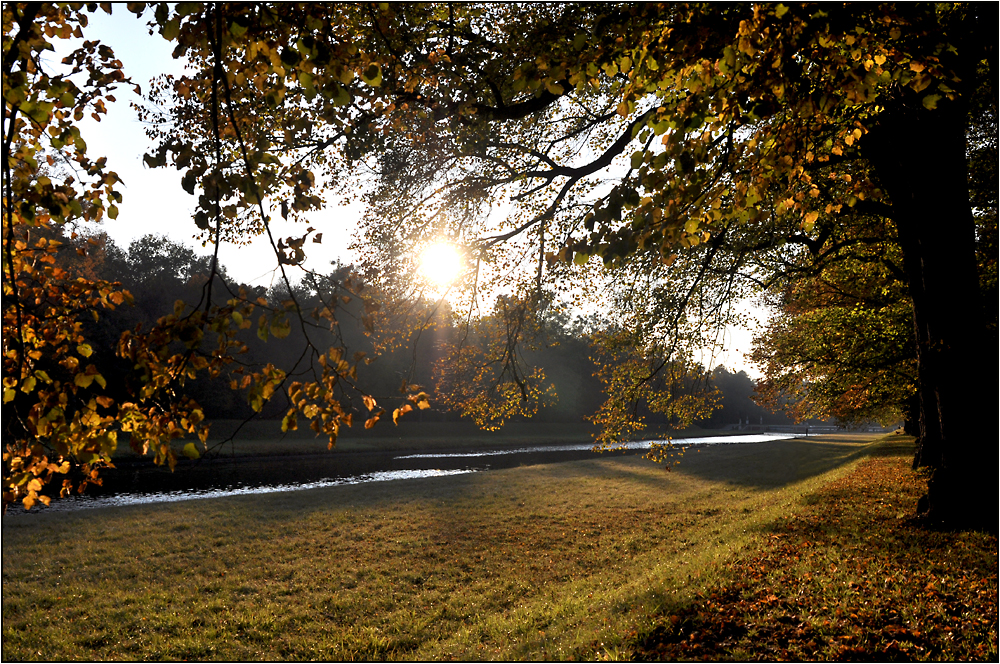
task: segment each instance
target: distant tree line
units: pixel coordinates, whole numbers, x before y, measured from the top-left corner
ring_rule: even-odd
[[[135,305],[126,304],[84,323],[97,369],[107,378],[110,397],[122,400],[137,386],[131,385],[133,371],[116,350],[123,331],[150,328],[161,317],[172,312],[176,301],[198,301],[211,267],[211,259],[163,236],[147,235],[133,241],[127,248],[120,247],[106,234],[89,237],[52,237],[64,243],[58,259],[70,272],[89,278],[118,282],[133,295]],[[451,421],[461,419],[461,413],[433,390],[440,381],[434,366],[441,360],[445,345],[465,333],[456,326],[433,324],[404,340],[379,348],[379,328],[396,329],[407,327],[401,313],[385,312],[380,322],[366,326],[363,303],[343,289],[351,274],[351,266],[333,264],[328,275],[295,284],[293,293],[303,308],[316,307],[322,298],[340,298],[343,314],[322,340],[372,358],[358,377],[368,394],[387,399],[397,397],[401,382],[420,385],[431,394],[432,410],[411,417]],[[525,358],[528,363],[541,368],[555,395],[530,418],[539,422],[579,422],[596,412],[605,398],[601,382],[595,375],[594,349],[580,320],[555,312],[546,319],[540,342]],[[720,428],[739,423],[787,424],[792,422],[786,415],[768,409],[754,402],[754,381],[743,371],[733,373],[721,365],[706,373],[707,389],[716,391],[714,410],[695,423],[706,428]],[[202,376],[187,385],[189,394],[201,404],[208,419],[244,419],[255,415],[244,391],[230,389],[235,375]],[[301,332],[291,325],[288,343],[262,340],[253,326],[240,336],[247,350],[239,357],[247,367],[271,363],[283,371],[292,372],[302,345]],[[290,296],[282,282],[274,287],[242,285],[249,299],[262,298],[274,306]],[[267,400],[258,416],[264,419],[280,419],[288,406],[286,398]],[[675,424],[668,416],[646,410],[642,413],[650,426],[659,427]],[[224,301],[230,293],[214,291],[213,298]],[[226,283],[234,283],[222,267],[221,271]],[[525,415],[515,415],[508,419],[525,420]]]

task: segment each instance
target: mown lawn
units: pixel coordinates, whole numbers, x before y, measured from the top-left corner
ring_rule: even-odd
[[[875,445],[871,436],[832,436],[809,440],[709,447],[689,452],[672,473],[632,456],[605,455],[591,460],[441,478],[146,506],[3,518],[3,659],[513,659],[620,658],[655,654],[684,631],[665,632],[663,624],[704,602],[704,593],[740,577],[725,565],[768,551],[777,529],[815,508],[824,488],[849,477]],[[992,594],[996,596],[994,538]]]

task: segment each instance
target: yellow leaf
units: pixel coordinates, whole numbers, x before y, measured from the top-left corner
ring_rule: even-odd
[[[408,404],[404,404],[401,408],[394,410],[393,417],[394,424],[398,425],[398,421],[400,417],[406,413],[412,411],[412,407]]]
[[[196,459],[200,458],[200,453],[197,448],[193,442],[189,442],[184,446],[183,451],[184,455],[191,459]]]
[[[93,352],[92,348],[87,344],[81,344],[77,346],[77,353],[86,358],[90,356]]]
[[[803,227],[806,232],[811,232],[817,219],[818,219],[819,213],[818,211],[813,211],[805,214]]]

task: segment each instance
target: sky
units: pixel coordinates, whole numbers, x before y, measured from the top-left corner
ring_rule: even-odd
[[[203,254],[211,253],[211,248],[194,239],[197,229],[191,217],[197,198],[186,193],[180,186],[182,172],[169,167],[150,169],[143,162],[143,155],[154,147],[131,104],[143,102],[130,86],[120,86],[115,92],[116,102],[108,105],[108,112],[100,123],[87,118],[80,128],[93,156],[107,156],[109,168],[116,171],[124,183],[117,220],[104,219],[99,226],[124,249],[134,240],[148,234],[164,235]],[[125,74],[147,91],[150,79],[168,73],[179,75],[183,70],[183,62],[172,58],[172,46],[157,34],[149,35],[145,26],[146,18],[138,19],[121,5],[116,5],[110,17],[101,10],[92,15],[84,37],[110,45],[124,65]],[[323,233],[323,244],[310,243],[306,267],[323,273],[333,260],[349,261],[350,230],[361,216],[361,208],[336,206],[313,215],[309,222]],[[274,255],[266,236],[257,236],[247,247],[224,244],[220,248],[220,261],[232,277],[243,283],[268,286],[276,279]],[[284,222],[277,213],[271,225],[276,239],[305,233],[306,224]]]
[[[127,248],[132,241],[148,234],[164,235],[195,250],[198,254],[208,254],[212,250],[194,238],[197,230],[191,217],[196,199],[181,188],[181,172],[169,167],[150,169],[143,164],[143,155],[153,147],[131,104],[143,102],[130,86],[121,86],[115,91],[116,102],[108,105],[108,113],[100,123],[87,118],[80,126],[91,156],[106,156],[110,168],[118,173],[124,184],[120,189],[124,195],[117,220],[104,219],[93,231],[104,230],[121,248]],[[124,65],[125,74],[146,91],[152,78],[167,73],[178,75],[183,72],[183,62],[172,57],[172,46],[157,34],[149,35],[145,18],[138,19],[118,3],[110,16],[101,11],[93,13],[84,37],[110,45]],[[334,206],[310,215],[309,224],[323,234],[323,244],[308,243],[306,267],[323,273],[334,260],[349,264],[355,258],[348,248],[352,240],[351,232],[364,212],[358,204],[350,207]],[[247,246],[224,244],[220,247],[219,258],[231,277],[245,284],[269,286],[278,280],[274,255],[266,236],[258,236]],[[751,349],[752,331],[732,326],[726,332],[727,349],[721,355],[703,360],[716,367],[720,363],[733,370],[743,370],[756,379],[760,371],[742,356]],[[275,213],[271,226],[276,239],[304,234],[306,224],[285,222]],[[740,308],[753,314],[761,313],[744,302]]]

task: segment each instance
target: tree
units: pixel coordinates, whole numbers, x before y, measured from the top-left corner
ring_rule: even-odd
[[[761,401],[773,407],[783,403],[798,420],[809,418],[835,418],[848,424],[874,420],[889,424],[911,416],[912,406],[916,406],[917,379],[912,307],[901,266],[900,252],[886,220],[873,219],[861,231],[866,234],[842,245],[839,251],[820,258],[803,257],[802,271],[792,271],[771,288],[777,290],[775,314],[754,340],[753,361],[763,368],[764,379],[758,387]]]
[[[666,260],[694,244],[764,255],[792,242],[819,253],[832,231],[862,215],[880,215],[894,221],[913,306],[924,430],[921,449],[939,449],[926,503],[933,518],[995,526],[996,479],[986,458],[995,459],[992,443],[982,444],[976,414],[992,413],[996,388],[982,390],[961,354],[967,348],[995,349],[979,304],[966,149],[969,105],[995,58],[995,9],[978,6],[784,6],[693,8],[678,6],[585,8],[510,10],[521,34],[514,40],[483,44],[472,13],[439,25],[441,48],[431,62],[446,94],[397,92],[413,140],[385,139],[376,149],[393,157],[391,181],[372,197],[379,220],[415,216],[407,201],[420,199],[429,219],[447,206],[468,210],[504,192],[522,205],[504,229],[485,239],[484,248],[532,231],[541,254],[549,231],[559,258],[581,262],[596,254],[613,267],[633,265],[652,252]],[[393,65],[422,56],[407,12],[397,12],[378,25]],[[586,181],[637,142],[626,173],[608,190]],[[572,140],[604,130],[588,151]],[[368,124],[374,130],[400,120],[392,113]],[[408,79],[383,75],[383,87]],[[401,188],[420,197],[390,197]]]
[[[990,77],[996,50],[996,7],[975,5],[510,5],[181,5],[153,7],[153,26],[193,63],[188,76],[160,81],[151,98],[169,111],[152,133],[159,145],[145,160],[151,166],[173,165],[184,172],[181,186],[200,197],[194,220],[213,241],[269,230],[269,213],[305,217],[336,195],[364,194],[371,213],[365,227],[374,286],[391,293],[417,243],[442,235],[473,249],[477,290],[513,292],[518,318],[543,316],[547,306],[599,284],[624,297],[639,283],[651,294],[618,321],[643,333],[634,350],[665,368],[685,362],[695,344],[713,340],[710,328],[731,318],[731,299],[809,253],[815,256],[872,215],[890,219],[896,229],[914,313],[924,444],[941,450],[928,495],[931,515],[947,521],[994,524],[996,479],[981,458],[995,458],[968,413],[992,413],[996,392],[977,390],[961,350],[994,347],[979,299],[965,147],[971,99]],[[342,356],[311,347],[305,357],[317,370],[317,380],[287,388],[298,414],[325,415],[324,432],[334,435],[347,412],[328,397],[343,380],[353,380]],[[300,264],[311,229],[302,236],[271,240],[283,271]],[[206,306],[205,314],[168,321],[169,337],[230,315]],[[293,297],[287,306],[262,319],[258,330],[279,329],[303,311]],[[264,370],[254,380],[260,397],[284,384],[284,377]],[[193,347],[161,371],[163,387],[197,354]],[[600,258],[609,271],[595,281],[590,258]],[[11,8],[4,35],[27,15]],[[972,324],[959,324],[956,308],[973,316]],[[656,378],[655,372],[635,377],[640,385]],[[472,295],[463,314],[478,308]]]

